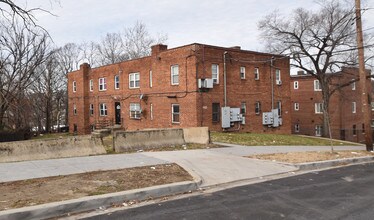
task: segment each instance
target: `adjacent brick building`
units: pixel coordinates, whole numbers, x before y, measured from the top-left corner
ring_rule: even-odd
[[[95,68],[90,68],[89,64],[82,64],[79,70],[68,73],[69,118],[70,131],[81,134],[90,133],[92,129],[117,124],[127,130],[133,130],[153,128],[175,128],[184,127],[207,126],[212,130],[222,131],[221,116],[221,109],[225,104],[225,96],[227,106],[239,108],[245,119],[240,122],[233,122],[228,130],[238,130],[248,132],[254,132],[291,133],[290,96],[289,57],[242,50],[238,47],[228,48],[199,44],[191,44],[182,47],[167,49],[167,45],[154,45],[150,56]],[[271,111],[273,102],[273,107],[278,109],[281,119],[281,125],[277,127],[265,126],[262,120],[262,113]],[[224,83],[226,74],[226,90]]]
[[[331,79],[331,88],[338,88],[330,99],[329,109],[331,129],[331,134],[334,139],[338,139],[364,143],[365,139],[364,135],[365,131],[363,116],[361,106],[361,90],[359,80],[358,68],[351,68],[345,67],[339,72],[334,75]],[[299,71],[298,75],[291,76],[291,85],[290,83],[292,106],[292,133],[297,134],[301,134],[313,136],[322,136],[323,132],[322,94],[319,82],[311,75],[307,75]],[[367,87],[368,94],[371,94],[371,80],[368,79]]]

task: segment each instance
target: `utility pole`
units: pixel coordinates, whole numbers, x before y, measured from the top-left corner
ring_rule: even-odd
[[[361,89],[361,96],[362,110],[364,121],[365,135],[365,139],[366,147],[367,151],[373,151],[372,129],[371,128],[371,112],[369,108],[369,99],[370,91],[367,90],[366,84],[367,80],[364,59],[363,35],[362,31],[361,8],[361,4],[360,0],[355,0],[356,20],[357,43],[358,50],[359,72],[360,83]]]

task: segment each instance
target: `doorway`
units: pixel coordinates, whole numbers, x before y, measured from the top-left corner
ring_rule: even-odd
[[[120,125],[121,123],[121,106],[120,102],[115,102],[115,124]]]

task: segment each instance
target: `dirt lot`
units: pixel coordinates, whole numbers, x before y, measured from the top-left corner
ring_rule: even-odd
[[[34,179],[19,181],[0,183],[0,210],[16,208],[72,199],[88,196],[103,194],[128,190],[183,181],[193,180],[193,178],[182,168],[175,164],[166,164],[162,165],[150,166],[107,171],[99,171],[80,174],[52,177]]]
[[[317,151],[319,152],[294,152],[286,153],[270,154],[256,155],[248,156],[248,158],[254,158],[264,160],[269,160],[281,162],[292,163],[303,163],[317,161],[332,160],[337,159],[350,158],[368,156],[374,156],[374,153],[373,153],[366,151],[335,151],[334,153],[328,152],[321,152]]]

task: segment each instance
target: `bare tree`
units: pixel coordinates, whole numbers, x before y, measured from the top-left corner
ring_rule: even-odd
[[[99,56],[99,61],[100,65],[112,64],[118,62],[129,59],[126,55],[121,36],[119,33],[107,33],[101,40],[99,44],[97,44],[97,49]]]
[[[355,13],[353,5],[345,4],[344,6],[337,0],[318,1],[320,8],[318,11],[312,11],[300,8],[295,10],[288,18],[280,15],[279,12],[273,12],[260,21],[258,26],[267,45],[272,51],[291,56],[293,59],[291,66],[301,69],[312,75],[319,80],[322,89],[323,107],[323,133],[326,138],[330,135],[329,126],[329,115],[328,111],[330,98],[337,88],[332,86],[331,80],[334,75],[333,73],[340,71],[343,66],[352,66],[357,65],[357,57],[356,34],[354,26]],[[334,85],[337,86],[346,86],[353,82],[349,82],[343,85]]]
[[[27,91],[32,83],[33,77],[38,74],[37,69],[49,56],[48,51],[49,38],[44,31],[35,28],[31,31],[22,24],[2,22],[0,20],[0,32],[2,33],[0,39],[0,129],[4,129],[4,117],[8,109],[13,106],[13,110],[22,108],[25,91]],[[15,114],[15,112],[11,113],[7,114]]]

